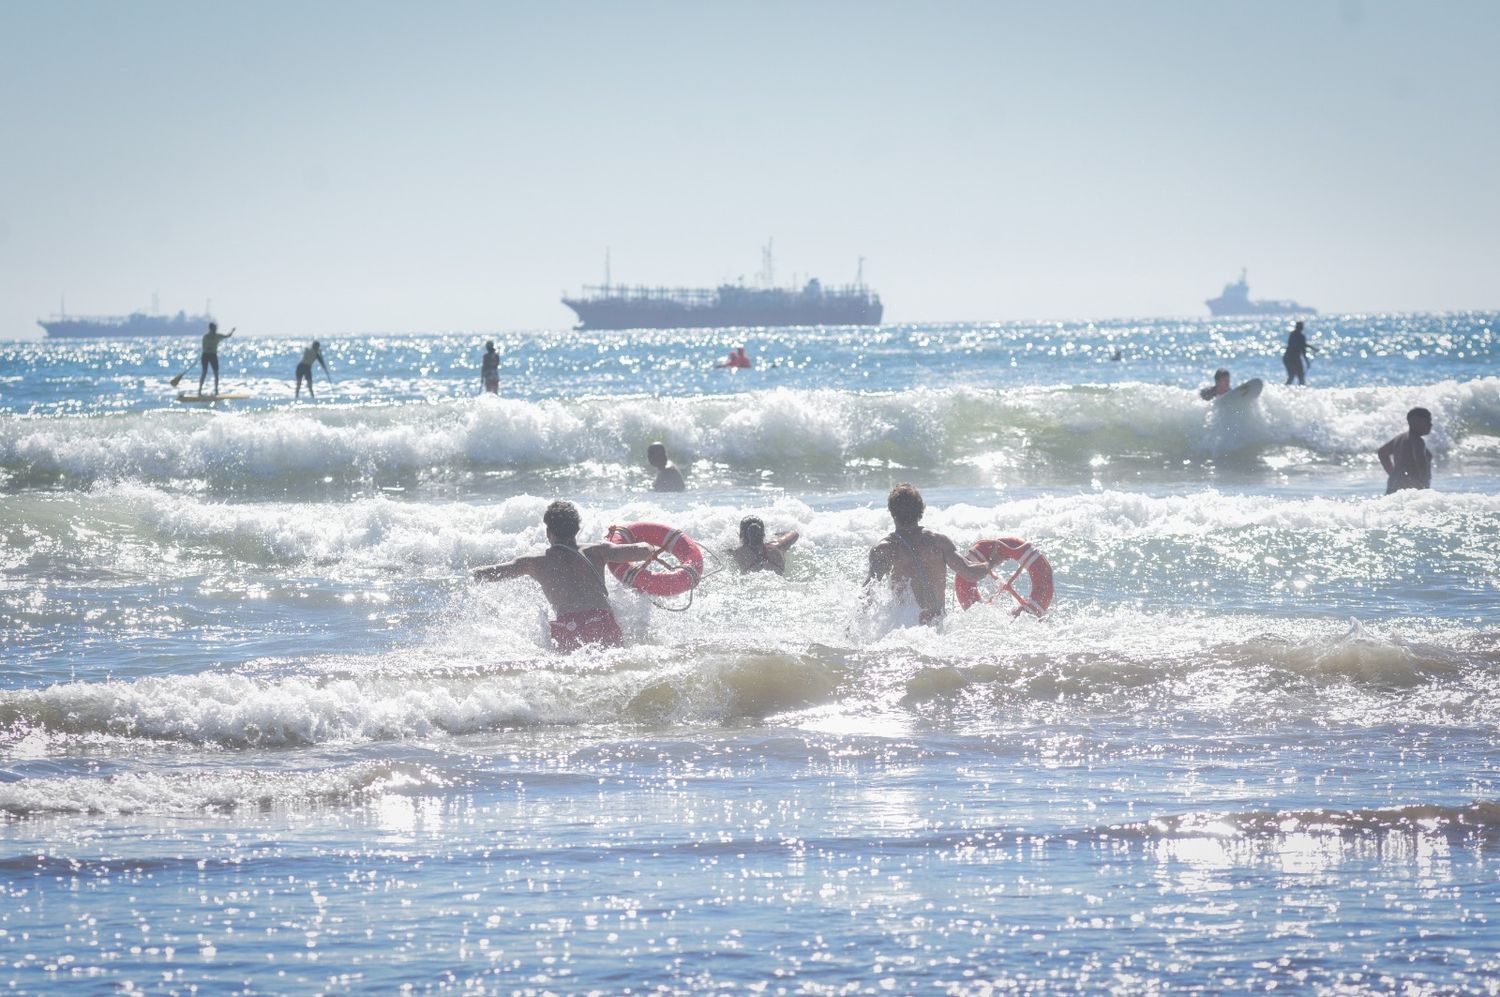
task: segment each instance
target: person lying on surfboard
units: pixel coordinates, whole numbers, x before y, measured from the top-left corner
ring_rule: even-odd
[[[1214,383],[1198,391],[1201,398],[1206,401],[1211,401],[1220,396],[1227,394],[1230,390],[1230,372],[1224,368],[1219,368],[1214,373]]]
[[[557,618],[550,625],[551,636],[561,651],[570,652],[587,645],[622,646],[623,636],[609,604],[603,569],[605,563],[649,561],[657,552],[650,543],[619,544],[607,541],[580,547],[576,541],[582,518],[574,503],[558,499],[549,504],[543,517],[549,547],[542,554],[518,557],[512,561],[478,568],[471,574],[476,581],[489,582],[529,576],[539,582]]]
[[[901,483],[889,493],[887,505],[896,529],[870,550],[866,587],[876,580],[888,580],[894,591],[909,589],[919,608],[919,623],[933,626],[944,618],[948,569],[972,581],[978,581],[989,575],[995,564],[1008,557],[1000,547],[994,552],[995,561],[971,561],[962,556],[950,538],[921,527],[920,522],[925,510],[925,503],[919,491],[910,483]]]

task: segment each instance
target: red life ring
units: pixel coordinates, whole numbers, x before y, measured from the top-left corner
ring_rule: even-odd
[[[631,563],[609,562],[608,567],[621,583],[635,588],[645,594],[659,596],[675,596],[692,589],[702,577],[704,563],[702,553],[696,542],[680,531],[658,523],[637,522],[624,526],[610,526],[606,539],[616,543],[648,543],[658,548],[657,554],[647,561]],[[652,564],[661,564],[662,554],[670,554],[679,564],[666,570],[651,570]]]
[[[996,592],[986,600],[981,593],[977,582],[960,577],[955,579],[955,593],[961,606],[966,610],[979,601],[993,601],[1002,592],[1008,592],[1019,604],[1011,615],[1015,616],[1026,610],[1040,617],[1049,607],[1053,597],[1053,570],[1043,554],[1029,543],[1014,537],[981,540],[972,547],[969,553],[970,560],[981,557],[987,560],[997,551],[1003,552],[1008,560],[1018,560],[1019,564],[1000,585]],[[1027,573],[1030,583],[1029,593],[1024,595],[1017,591],[1012,584],[1023,570]],[[992,569],[991,577],[996,577]]]

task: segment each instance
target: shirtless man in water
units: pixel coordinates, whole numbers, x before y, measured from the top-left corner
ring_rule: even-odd
[[[603,566],[607,563],[646,561],[657,552],[648,543],[618,544],[606,541],[580,548],[575,539],[582,523],[578,509],[570,502],[560,500],[550,503],[543,516],[549,548],[540,555],[523,556],[509,562],[478,568],[472,573],[475,581],[500,581],[526,576],[538,580],[557,618],[550,625],[551,635],[561,651],[570,652],[586,645],[621,646],[624,639],[609,604]]]
[[[954,543],[947,537],[920,527],[920,520],[925,510],[925,504],[918,490],[908,482],[896,486],[889,494],[888,507],[897,529],[871,549],[866,586],[872,581],[888,579],[893,589],[909,588],[920,609],[919,621],[925,625],[937,624],[944,617],[948,569],[972,581],[978,581],[990,574],[995,563],[1008,556],[1001,550],[995,551],[997,561],[969,561],[959,554]]]

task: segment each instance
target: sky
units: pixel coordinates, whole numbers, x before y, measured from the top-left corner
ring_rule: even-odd
[[[0,0],[0,339],[40,336],[35,320],[57,312],[117,315],[158,302],[162,311],[212,309],[222,322],[261,335],[566,328],[575,321],[560,295],[602,280],[607,248],[615,282],[701,287],[758,275],[763,244],[774,238],[777,281],[852,282],[860,259],[892,322],[1207,315],[1203,302],[1248,267],[1252,297],[1293,298],[1328,312],[1500,309],[1500,83],[1500,3],[1316,0],[964,3],[802,2],[460,3]]]

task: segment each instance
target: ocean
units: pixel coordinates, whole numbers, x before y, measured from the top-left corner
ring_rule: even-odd
[[[790,329],[326,336],[315,402],[292,400],[292,373],[306,340],[240,331],[221,347],[223,386],[253,399],[208,407],[176,404],[168,379],[196,356],[196,343],[157,340],[0,342],[0,987],[29,992],[965,993],[1113,991],[1500,992],[1500,624],[1500,315],[1318,316],[1308,387],[1283,387],[1281,319],[1187,319]],[[784,577],[711,570],[687,606],[609,586],[629,647],[561,656],[547,645],[545,601],[534,582],[472,583],[469,569],[543,548],[542,509],[558,496],[579,504],[587,539],[620,522],[667,522],[725,562],[744,514],[801,534]],[[923,490],[927,525],[959,543],[1016,535],[1046,553],[1056,597],[1042,619],[986,603],[922,628],[905,598],[861,595],[869,548],[891,529],[884,496],[903,480]],[[1433,411],[1434,489],[1389,495],[1374,452],[1419,404]],[[1267,385],[1250,405],[1211,406],[1196,395],[1218,365]],[[653,495],[645,447],[664,440],[690,490]],[[489,337],[502,352],[500,396],[480,395],[479,353]],[[746,372],[713,368],[739,342],[757,364]]]

